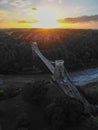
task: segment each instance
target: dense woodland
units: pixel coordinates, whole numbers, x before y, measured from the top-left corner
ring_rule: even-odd
[[[34,53],[32,55],[32,50],[31,48],[32,42],[36,41],[37,42],[40,49],[45,56],[49,59],[53,61],[59,59],[64,59],[66,68],[70,71],[74,71],[80,69],[84,69],[92,67],[97,67],[98,65],[98,30],[75,30],[69,29],[71,30],[59,29],[32,29],[6,29],[0,31],[0,73],[6,73],[4,74],[11,73],[25,73],[38,72],[42,71],[44,72],[48,72],[48,71],[45,66],[40,60]]]
[[[85,113],[84,105],[81,101],[77,99],[64,94],[62,91],[58,91],[57,86],[48,80],[44,80],[40,81],[30,82],[22,86],[15,82],[11,84],[7,83],[4,88],[1,84],[0,93],[0,101],[1,99],[0,106],[0,126],[4,130],[21,130],[25,129],[30,130],[66,130],[98,130],[98,123],[97,119],[93,118],[89,113]],[[36,41],[42,53],[49,59],[53,61],[58,59],[62,59],[65,61],[65,65],[69,71],[74,71],[88,68],[93,67],[98,67],[98,30],[81,30],[49,29],[6,29],[0,31],[0,74],[30,74],[40,72],[49,72],[45,66],[36,54],[32,53],[31,45],[32,47],[32,42]],[[93,86],[88,92],[89,84],[87,89],[78,88],[79,90],[86,98],[91,104],[91,114],[98,114],[93,105],[98,104],[98,96],[97,86],[95,90]]]
[[[85,113],[85,110],[82,102],[77,99],[64,94],[62,91],[58,91],[57,86],[53,84],[53,83],[46,80],[40,80],[42,81],[37,81],[28,83],[22,88],[14,84],[13,85],[9,84],[8,83],[6,87],[3,87],[0,91],[0,126],[2,126],[2,130],[45,130],[73,130],[98,130],[98,121],[96,118],[92,118],[90,114],[89,113]],[[91,110],[92,114],[98,114],[93,110],[93,106],[92,105]]]

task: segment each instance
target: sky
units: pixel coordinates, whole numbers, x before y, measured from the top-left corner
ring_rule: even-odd
[[[98,0],[0,0],[0,28],[73,28],[90,29],[88,28],[94,29],[98,29]]]

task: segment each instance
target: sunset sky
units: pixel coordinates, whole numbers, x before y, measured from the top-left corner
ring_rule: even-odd
[[[0,0],[0,28],[82,28],[86,29],[90,28],[94,29],[98,29],[98,0]]]

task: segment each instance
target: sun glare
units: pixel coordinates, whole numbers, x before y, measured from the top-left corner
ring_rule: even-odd
[[[35,26],[34,24],[31,26],[38,28],[55,28],[59,26],[59,25],[56,20],[58,17],[56,10],[53,9],[48,7],[42,7],[44,8],[39,8],[41,9],[37,10],[35,16],[37,20],[38,18],[39,22],[35,23]]]

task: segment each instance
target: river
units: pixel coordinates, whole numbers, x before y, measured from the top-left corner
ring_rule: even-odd
[[[95,69],[89,69],[82,71],[70,73],[71,78],[75,85],[77,85],[81,86],[85,85],[89,83],[92,83],[98,81],[98,68],[93,68]],[[34,80],[32,81],[43,79],[48,79],[49,75],[50,74],[46,75],[44,73],[42,77],[42,74],[37,74],[39,75],[35,74],[37,75],[0,75],[0,85],[1,85],[6,82],[6,83],[9,82],[13,81],[14,82],[26,83],[31,81]]]
[[[89,83],[97,82],[98,80],[98,68],[93,68],[95,69],[89,69],[82,71],[70,74],[72,79],[75,84],[81,86],[85,85]]]

